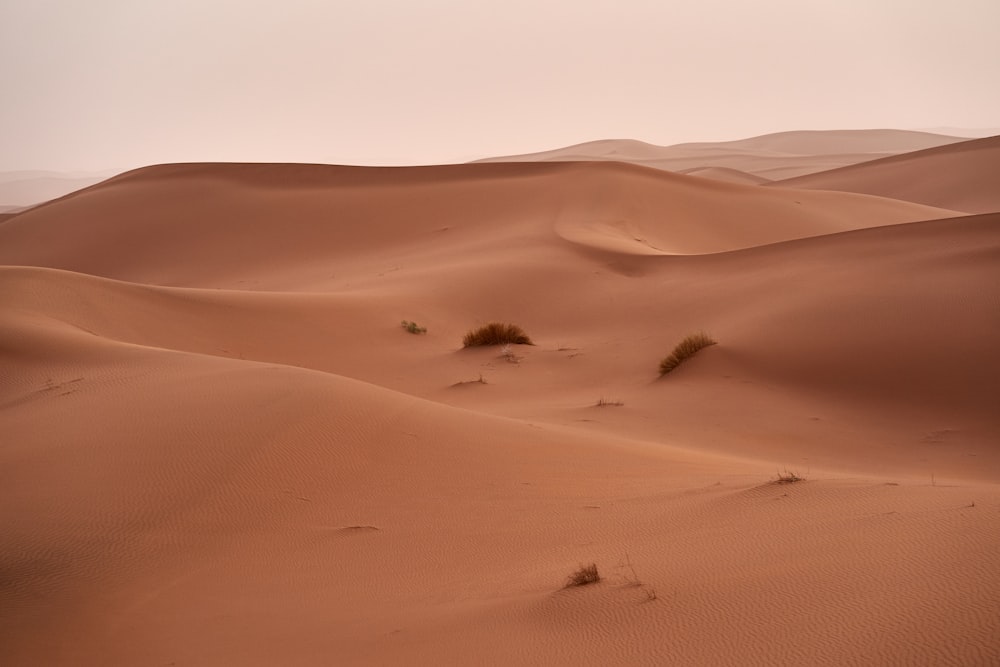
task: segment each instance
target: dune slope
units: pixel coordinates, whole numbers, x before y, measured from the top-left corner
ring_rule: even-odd
[[[889,157],[860,164],[779,181],[767,185],[815,190],[831,190],[864,193],[973,213],[1000,212],[1000,135]]]
[[[675,175],[625,164],[539,164],[485,164],[413,168],[371,168],[306,165],[165,165],[132,172],[19,215],[0,227],[0,263],[45,266],[135,281],[175,285],[244,287],[274,274],[288,275],[287,266],[306,273],[311,284],[357,266],[382,271],[407,261],[415,251],[419,262],[436,253],[443,263],[515,244],[535,244],[555,233],[588,247],[638,254],[684,254],[716,252],[868,226],[945,217],[950,211],[859,195],[763,189]]]
[[[998,299],[1000,214],[972,216],[877,197],[727,184],[618,164],[499,165],[382,169],[285,165],[176,165],[139,170],[0,223],[0,660],[5,665],[272,664],[988,664],[1000,660],[995,509],[1000,506]],[[462,349],[465,331],[495,318],[522,324],[536,345]],[[657,363],[681,337],[702,328],[720,341],[661,379]],[[563,588],[570,573],[595,562],[605,580],[590,587]],[[782,485],[774,477],[787,468],[806,480]],[[428,327],[422,336],[404,331],[403,319]]]

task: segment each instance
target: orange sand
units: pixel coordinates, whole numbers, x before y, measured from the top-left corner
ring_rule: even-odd
[[[999,351],[1000,213],[976,215],[868,195],[729,183],[612,162],[363,168],[309,165],[168,165],[137,170],[0,222],[0,665],[752,664],[996,664],[1000,659],[1000,485]],[[519,323],[536,341],[505,358],[498,348],[460,349],[466,330],[494,319]],[[661,379],[657,364],[685,334],[704,329],[720,341]],[[595,562],[605,579],[596,585],[562,589],[569,573]],[[793,484],[772,483],[787,468],[807,479]],[[403,319],[428,327],[424,336],[402,330]]]

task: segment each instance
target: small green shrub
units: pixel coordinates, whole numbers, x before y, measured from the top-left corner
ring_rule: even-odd
[[[403,320],[401,326],[407,331],[412,334],[422,334],[426,333],[427,329],[419,326],[414,322]]]
[[[661,361],[659,370],[661,376],[670,372],[682,363],[690,358],[700,350],[707,347],[718,343],[704,332],[698,332],[687,336],[678,344],[668,356]]]
[[[573,587],[582,586],[598,582],[601,580],[596,564],[591,564],[586,566],[582,566],[567,578],[566,588]]]
[[[463,347],[499,345],[508,344],[520,344],[533,345],[533,343],[524,331],[518,325],[496,322],[492,322],[466,333],[463,340]]]

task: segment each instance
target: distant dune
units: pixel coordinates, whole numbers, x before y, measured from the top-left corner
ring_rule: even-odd
[[[995,511],[1000,505],[1000,352],[995,339],[1000,320],[1000,213],[976,215],[868,194],[723,182],[756,178],[713,166],[692,177],[611,160],[379,168],[284,164],[177,164],[137,169],[0,221],[0,664],[7,665],[502,665],[993,664],[1000,662],[1000,548]],[[462,348],[464,333],[494,319],[522,326],[536,344]],[[678,340],[702,330],[718,340],[663,378],[658,366]],[[886,161],[929,183],[941,175],[936,162]],[[603,580],[567,588],[570,574],[593,562]]]
[[[922,128],[921,131],[936,134],[940,134],[966,138],[984,138],[992,136],[1000,135],[1000,127],[988,128],[967,128],[945,127],[939,127],[937,128]]]
[[[683,174],[727,182],[748,185],[758,185],[764,183],[770,182],[769,179],[733,169],[721,167],[705,167],[685,170],[678,172]]]
[[[831,130],[784,132],[735,141],[688,143],[664,147],[633,140],[600,140],[543,152],[485,159],[479,162],[591,161],[596,160],[621,161],[671,171],[685,173],[695,169],[733,169],[770,180],[786,178],[822,171],[901,153],[964,141],[961,137],[939,135],[923,132],[896,130]]]
[[[835,190],[871,194],[973,213],[1000,211],[1000,135],[905,154],[777,182],[770,185],[815,190]]]
[[[62,174],[57,172],[31,171],[22,172],[0,172],[0,210],[20,209],[56,198],[99,182],[112,174],[78,176]]]
[[[811,155],[857,153],[901,153],[960,142],[964,138],[915,131],[884,129],[866,130],[836,130],[783,132],[734,141],[723,142],[679,144],[671,148],[694,150],[741,150],[755,152],[768,152],[792,155]]]

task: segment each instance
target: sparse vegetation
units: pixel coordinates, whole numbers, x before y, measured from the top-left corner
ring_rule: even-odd
[[[499,345],[508,344],[521,344],[530,345],[534,344],[525,332],[519,326],[511,324],[498,322],[492,322],[467,332],[463,340],[463,347]]]
[[[653,601],[659,599],[655,588],[646,585],[639,577],[634,567],[631,562],[629,554],[626,552],[624,561],[618,564],[619,575],[623,580],[626,586],[640,588],[642,589],[647,601]]]
[[[471,384],[481,384],[485,385],[489,383],[484,377],[481,372],[477,379],[460,381],[454,384],[453,386],[459,386]]]
[[[575,572],[569,576],[565,588],[582,586],[599,582],[601,578],[598,572],[596,564],[592,564],[586,566],[582,566]]]
[[[660,364],[660,375],[662,376],[670,372],[682,363],[690,358],[700,350],[706,347],[717,344],[717,342],[707,334],[702,331],[686,336]]]
[[[781,484],[786,484],[804,481],[804,478],[800,476],[795,472],[786,469],[784,472],[778,472],[774,483]]]
[[[421,327],[415,322],[404,320],[401,323],[402,328],[412,334],[424,334],[428,331],[425,327]]]
[[[624,406],[624,401],[617,399],[609,399],[601,397],[596,404],[596,407],[617,407]]]
[[[514,352],[512,347],[510,343],[502,345],[500,357],[504,359],[510,363],[518,363],[520,359]]]
[[[625,553],[625,562],[620,562],[617,569],[622,570],[622,577],[627,585],[631,586],[640,587],[643,585],[636,572],[631,562],[629,554]]]

